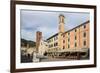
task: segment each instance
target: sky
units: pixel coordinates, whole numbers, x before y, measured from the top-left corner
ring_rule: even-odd
[[[67,12],[51,11],[43,11],[27,10],[21,10],[20,12],[20,16],[21,32],[21,38],[28,40],[35,41],[36,41],[36,32],[38,31],[42,32],[43,39],[45,40],[56,33],[58,33],[59,21],[59,15],[61,14],[65,16],[65,26],[64,24],[65,28],[65,31],[69,30],[85,22],[90,19],[90,14],[85,12],[84,13],[82,12]]]

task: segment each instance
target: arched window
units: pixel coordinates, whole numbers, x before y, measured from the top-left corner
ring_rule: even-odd
[[[84,41],[84,46],[86,46],[86,41]]]
[[[86,37],[86,32],[84,32],[83,35],[83,37]]]
[[[77,43],[75,41],[75,47],[77,47]]]

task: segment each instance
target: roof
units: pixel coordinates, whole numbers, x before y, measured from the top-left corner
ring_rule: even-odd
[[[57,35],[59,34],[57,33],[53,35],[46,40],[48,40],[56,36]]]
[[[74,29],[86,24],[90,22],[89,20],[85,22],[71,29],[66,31],[65,33],[68,32],[72,31]]]

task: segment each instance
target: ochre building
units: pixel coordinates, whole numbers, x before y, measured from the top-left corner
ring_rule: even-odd
[[[49,48],[48,52],[54,52],[61,51],[66,50],[64,51],[70,50],[68,51],[73,50],[75,50],[80,49],[78,50],[82,49],[80,50],[85,49],[89,49],[90,47],[90,41],[89,43],[90,37],[90,26],[89,28],[90,24],[90,21],[88,20],[85,22],[67,31],[65,31],[65,21],[64,23],[65,16],[64,15],[60,15],[59,18],[59,28],[57,29],[59,29],[58,33],[57,33],[53,35],[47,39],[48,44],[48,48]]]

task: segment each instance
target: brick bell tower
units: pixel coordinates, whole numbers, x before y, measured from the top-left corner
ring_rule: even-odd
[[[40,43],[40,42],[42,38],[42,32],[38,31],[36,33],[36,51],[38,54],[39,49],[38,51]]]
[[[59,49],[62,49],[62,36],[61,35],[65,32],[64,25],[65,24],[64,21],[65,18],[64,15],[60,14],[59,17],[59,26],[58,39],[58,45]]]

